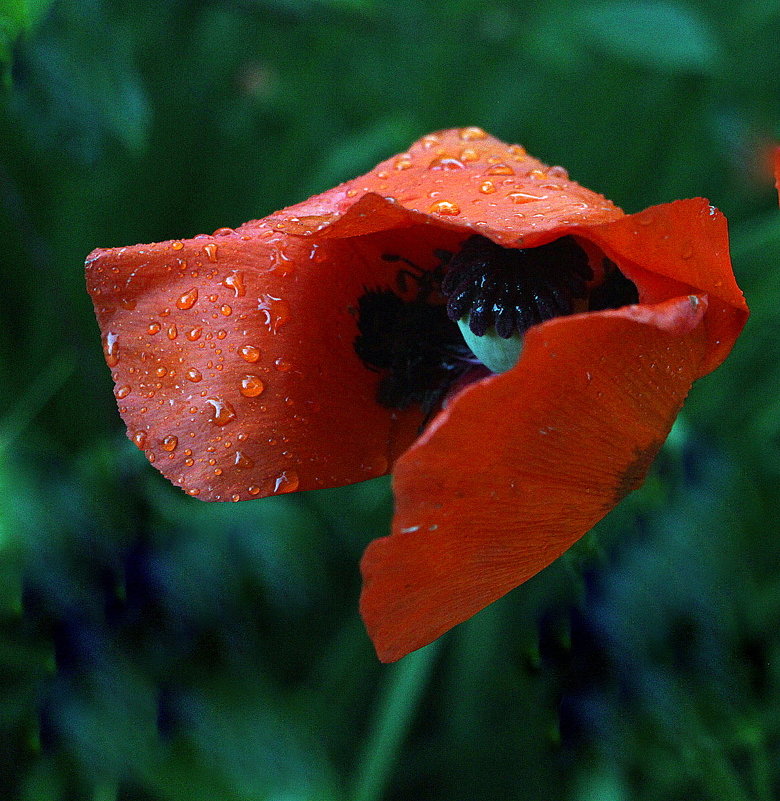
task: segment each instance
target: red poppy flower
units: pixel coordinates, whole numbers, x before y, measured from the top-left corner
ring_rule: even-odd
[[[365,175],[259,221],[186,240],[94,251],[87,260],[87,276],[127,433],[167,478],[202,500],[235,500],[348,484],[392,471],[396,506],[391,535],[370,544],[363,559],[362,615],[381,659],[389,662],[435,639],[550,564],[642,481],[694,380],[714,369],[726,357],[747,317],[747,307],[731,273],[725,218],[703,199],[679,201],[627,216],[607,199],[572,182],[561,167],[546,167],[516,145],[505,145],[475,127],[429,135]],[[484,342],[505,372],[492,374],[466,346],[458,325],[478,352]]]

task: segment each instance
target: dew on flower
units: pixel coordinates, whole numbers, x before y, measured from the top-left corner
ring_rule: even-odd
[[[233,271],[226,275],[222,281],[222,284],[226,287],[233,290],[235,297],[241,297],[245,296],[246,292],[244,284],[244,279],[243,272],[239,271]]]
[[[241,379],[240,392],[243,396],[250,398],[257,397],[264,391],[265,387],[261,379],[255,375],[246,375]]]
[[[436,213],[449,216],[455,216],[460,214],[460,207],[454,202],[446,200],[441,200],[431,205],[429,211],[432,213]]]
[[[261,353],[257,347],[250,345],[243,345],[239,350],[239,354],[246,362],[253,363],[259,360]]]
[[[192,308],[198,300],[198,291],[197,287],[194,287],[184,293],[177,299],[175,304],[179,309],[184,310]]]
[[[205,402],[212,407],[209,421],[218,426],[224,426],[236,418],[236,414],[235,410],[231,404],[223,399],[219,398],[207,398]]]
[[[168,452],[173,452],[176,448],[178,444],[178,437],[174,435],[168,435],[162,440],[161,445],[162,449]]]

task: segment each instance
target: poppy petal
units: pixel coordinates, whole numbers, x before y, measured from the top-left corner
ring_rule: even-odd
[[[115,379],[115,394],[130,437],[172,482],[205,500],[237,500],[296,490],[346,484],[386,473],[395,458],[415,437],[421,421],[419,410],[387,410],[376,403],[378,375],[365,367],[352,347],[357,331],[354,306],[365,285],[388,282],[388,265],[378,258],[360,261],[359,254],[337,243],[322,246],[326,256],[306,240],[281,234],[271,225],[254,224],[222,235],[93,252],[88,262],[87,276],[103,337],[105,356]]]
[[[391,662],[428,643],[540,571],[573,544],[629,492],[638,487],[708,354],[703,320],[707,299],[694,296],[673,299],[660,304],[558,318],[529,330],[520,363],[507,373],[484,379],[460,393],[395,465],[394,488],[397,506],[391,536],[370,543],[361,563],[364,580],[360,611],[381,660]]]
[[[702,197],[659,205],[592,228],[582,233],[603,250],[637,286],[641,303],[656,303],[672,297],[693,294],[707,294],[708,306],[705,322],[708,344],[708,353],[702,365],[702,375],[712,371],[726,358],[748,316],[747,305],[734,277],[729,254],[727,223],[725,217]]]

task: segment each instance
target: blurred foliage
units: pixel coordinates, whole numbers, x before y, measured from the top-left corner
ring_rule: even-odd
[[[764,153],[778,134],[779,6],[771,0],[718,4],[701,0],[553,0],[542,4],[465,0],[438,4],[401,0],[60,0],[4,0],[0,4],[0,235],[4,284],[0,297],[0,797],[23,801],[268,801],[410,799],[645,801],[773,799],[780,796],[780,546],[774,521],[780,489],[780,222]],[[432,129],[475,123],[555,164],[632,211],[681,196],[706,195],[730,217],[736,271],[754,314],[728,363],[696,388],[648,483],[556,564],[434,645],[388,668],[377,663],[357,615],[358,559],[367,541],[386,532],[391,506],[388,482],[224,506],[201,504],[167,485],[124,438],[80,267],[91,248],[197,234],[258,217],[355,175]]]

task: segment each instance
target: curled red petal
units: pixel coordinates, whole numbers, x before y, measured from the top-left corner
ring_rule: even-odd
[[[702,375],[712,371],[726,358],[748,317],[748,308],[734,277],[729,254],[727,223],[725,217],[704,199],[696,198],[656,206],[589,229],[584,234],[604,251],[638,287],[641,303],[655,303],[672,297],[690,294],[707,294],[708,306],[705,322],[708,348],[706,357],[702,364]]]
[[[391,536],[371,542],[362,560],[364,583],[360,610],[381,660],[393,661],[436,638],[546,567],[605,515],[625,495],[640,484],[706,357],[705,298],[677,298],[660,304],[559,318],[529,330],[520,363],[507,373],[486,379],[462,391],[397,463],[393,476],[397,506]]]
[[[359,252],[336,242],[319,249],[310,242],[282,234],[267,224],[254,224],[245,229],[181,241],[95,251],[88,260],[87,277],[102,332],[106,359],[114,378],[117,401],[129,435],[169,480],[204,500],[240,500],[290,491],[345,484],[385,473],[400,452],[413,440],[422,418],[418,410],[387,410],[376,403],[378,375],[365,367],[352,348],[357,331],[354,304],[366,284],[385,282],[387,266],[379,257],[362,260]],[[364,252],[381,249],[381,241],[362,242]]]

